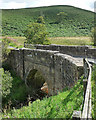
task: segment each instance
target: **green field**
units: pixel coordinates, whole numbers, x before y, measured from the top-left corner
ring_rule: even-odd
[[[93,43],[91,37],[49,37],[50,44],[64,45],[93,45]],[[26,42],[26,38],[24,37],[11,37],[5,36],[9,39],[12,39],[13,43],[17,44],[14,46],[13,44],[13,47],[17,47],[16,46],[20,47],[24,47],[24,42]],[[4,38],[6,37],[1,37]]]
[[[94,25],[94,15],[95,13],[89,11],[74,7],[70,6],[69,6],[63,5],[65,6],[57,6],[43,7],[33,8],[17,9],[13,9],[9,10],[9,9],[2,10],[2,26],[3,32],[2,30],[2,35],[15,36],[21,36],[25,35],[23,33],[27,26],[30,22],[36,22],[36,21],[39,16],[43,16],[45,21],[45,24],[49,33],[49,37],[64,37],[81,36],[90,36],[91,33],[90,32],[92,28]],[[58,18],[57,14],[59,13],[62,12],[66,13],[67,16],[64,18],[63,18],[61,22],[57,22],[59,21],[57,20],[62,18]]]
[[[92,45],[93,43],[90,37],[55,37],[53,38],[49,38],[51,44],[65,45]]]

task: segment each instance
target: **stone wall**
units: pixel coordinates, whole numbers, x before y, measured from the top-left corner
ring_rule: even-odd
[[[12,67],[15,72],[26,82],[28,74],[29,74],[31,70],[35,69],[41,72],[45,79],[48,85],[49,94],[53,95],[58,93],[58,91],[62,91],[65,87],[69,87],[73,86],[78,79],[81,75],[83,72],[83,65],[82,65],[72,57],[68,55],[59,53],[58,51],[45,50],[37,49],[32,49],[24,48],[22,49],[18,49],[12,50],[9,56],[9,63]]]
[[[59,45],[35,45],[34,47],[37,49],[51,50],[54,51],[59,51],[60,53],[72,55],[72,56],[87,57],[96,58],[96,48],[93,48],[89,46],[73,46]],[[33,45],[32,45],[28,44],[30,45],[26,44],[25,43],[25,47],[32,48]]]
[[[23,54],[24,56],[24,51],[20,49],[15,49],[11,50],[11,53],[9,54],[8,61],[7,59],[9,66],[10,64],[12,68],[16,73],[17,75],[21,77],[22,80],[24,76],[24,63],[23,62],[24,58]]]

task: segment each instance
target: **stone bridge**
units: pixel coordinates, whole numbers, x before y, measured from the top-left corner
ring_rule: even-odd
[[[24,48],[20,49],[16,49],[12,50],[9,56],[9,63],[12,67],[15,72],[27,83],[28,77],[30,74],[31,76],[31,82],[33,79],[33,77],[36,73],[38,71],[41,73],[44,78],[45,81],[36,81],[43,85],[44,82],[47,82],[48,86],[48,93],[51,95],[59,93],[57,92],[62,90],[67,87],[72,87],[80,77],[83,73],[83,64],[82,60],[76,58],[76,56],[74,57],[71,55],[67,55],[68,53],[68,48],[67,50],[67,54],[64,54],[64,50],[66,50],[67,49],[62,49],[62,45],[61,48],[57,46],[53,46],[54,50],[52,49],[52,45],[49,51],[47,48],[51,46],[39,46],[41,45],[37,46],[37,49]],[[75,54],[76,46],[75,49],[70,49],[70,53],[72,53],[73,50]],[[81,53],[85,55],[84,51],[84,49],[83,47],[83,53],[81,48]],[[76,54],[77,56],[77,52],[79,53],[78,55],[80,56],[79,50],[77,50],[75,56]],[[58,49],[55,48],[57,47]],[[43,49],[46,48],[45,50]],[[59,50],[61,49],[62,51]]]

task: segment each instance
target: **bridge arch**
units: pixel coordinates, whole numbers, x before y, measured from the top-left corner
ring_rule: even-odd
[[[41,72],[35,69],[32,69],[29,73],[27,77],[26,82],[27,86],[34,87],[34,88],[38,88],[42,87],[42,86],[45,81],[45,80]]]
[[[54,76],[51,71],[51,69],[47,68],[49,67],[34,64],[34,65],[31,63],[30,63],[25,70],[25,74],[24,78],[25,84],[28,86],[26,87],[30,86],[31,88],[31,86],[36,88],[39,89],[43,86],[44,83],[47,83],[48,89],[48,93],[49,95],[53,95],[54,89],[54,83],[53,82]],[[38,77],[39,74],[40,80],[37,78],[35,77]]]

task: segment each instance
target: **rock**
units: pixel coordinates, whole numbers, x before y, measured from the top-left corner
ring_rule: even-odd
[[[45,82],[41,88],[41,92],[42,91],[47,94],[48,94],[48,86],[46,82]]]

